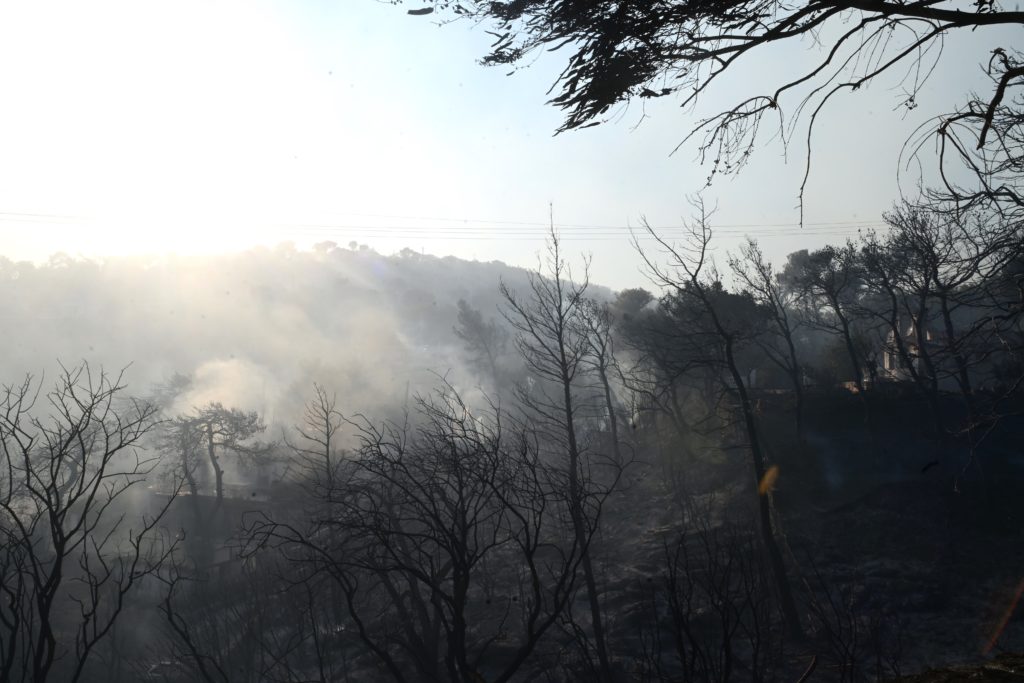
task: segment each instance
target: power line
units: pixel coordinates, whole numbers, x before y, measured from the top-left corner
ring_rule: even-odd
[[[315,233],[342,230],[362,230],[399,231],[434,234],[453,234],[536,235],[547,235],[548,229],[536,229],[524,228],[493,230],[486,230],[477,226],[441,226],[437,227],[408,225],[332,224],[305,224],[277,223],[271,227]],[[761,228],[763,232],[776,232],[797,235],[803,235],[819,233],[848,234],[864,229],[883,226],[882,223],[863,222],[843,227],[791,227],[766,224],[751,227]],[[612,228],[590,228],[562,229],[566,227],[555,223],[555,227],[562,235],[598,235],[623,236],[633,233],[647,233],[646,228],[623,226]],[[712,225],[712,231],[719,234],[747,234],[751,230]],[[689,228],[685,226],[660,226],[651,228],[657,232],[688,232]]]
[[[550,227],[548,222],[541,222],[464,218],[362,213],[342,213],[338,215],[347,216],[422,221],[432,221],[454,223],[492,224],[526,226],[536,226],[546,230]],[[555,227],[568,228],[616,229],[614,230],[630,229],[631,226],[619,224],[554,223]],[[772,227],[801,227],[800,222],[780,222],[778,223],[751,223],[717,224],[723,228]],[[802,227],[835,226],[856,226],[868,223],[876,224],[880,221],[849,220],[839,221],[804,222]],[[311,227],[330,227],[331,223],[324,224],[312,223],[307,225]],[[677,228],[684,226],[651,226],[656,229]]]
[[[485,219],[358,213],[340,214],[343,215],[372,218],[446,222],[450,225],[439,228],[425,226],[369,225],[354,225],[342,222],[322,222],[314,223],[292,222],[279,222],[263,224],[268,227],[311,230],[364,229],[378,228],[388,230],[472,231],[481,232],[479,225],[498,225],[521,226],[517,232],[542,234],[548,232],[549,223],[539,222]],[[836,230],[855,230],[867,227],[877,227],[885,224],[875,220],[848,220],[842,221],[793,222],[715,224],[715,232],[735,232],[739,229],[750,228],[768,228],[791,231],[795,234],[809,234],[813,228],[832,228]],[[7,222],[59,223],[70,222],[96,222],[102,220],[97,217],[66,214],[0,211],[0,221]],[[617,224],[556,223],[554,227],[572,231],[581,230],[591,233],[603,233],[609,231],[639,231],[643,227]],[[656,231],[687,230],[686,225],[658,225],[650,227]]]
[[[359,228],[355,229],[350,227],[312,233],[301,230],[291,230],[289,234],[301,234],[324,238],[336,236],[341,237],[370,237],[394,239],[458,240],[540,240],[546,236],[542,233],[454,233],[439,231],[400,231]],[[758,238],[791,237],[798,236],[848,237],[851,233],[844,231],[821,231],[801,233],[769,231],[751,235]],[[559,238],[565,241],[621,241],[630,236],[622,234],[604,234],[562,233]],[[732,238],[742,237],[748,233],[713,232],[714,235]],[[646,233],[637,233],[634,238],[645,241],[657,239]]]
[[[501,225],[516,226],[509,229],[490,230],[478,225],[441,225],[437,226],[331,223],[253,223],[252,229],[269,228],[281,231],[285,235],[300,235],[314,239],[376,238],[381,239],[444,241],[462,240],[477,241],[532,241],[545,238],[550,227],[542,225],[507,221]],[[798,237],[849,237],[861,231],[884,227],[884,223],[863,221],[809,222],[802,227],[796,223],[726,224],[712,228],[713,234],[722,237],[736,237],[750,235],[760,238]],[[555,224],[561,239],[569,241],[616,241],[631,237],[644,241],[655,239],[643,228],[623,225],[611,226],[575,224]],[[32,213],[0,212],[0,223],[29,223],[33,225],[96,223],[96,219],[67,215]],[[682,225],[652,227],[662,238],[672,239],[688,234],[689,228]]]

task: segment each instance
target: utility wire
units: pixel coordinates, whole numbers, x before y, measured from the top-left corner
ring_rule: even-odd
[[[448,223],[441,225],[376,224],[337,222],[253,222],[251,228],[280,230],[284,236],[301,236],[317,239],[333,238],[337,239],[368,238],[420,241],[533,241],[546,238],[551,224],[536,222],[504,220],[446,218],[427,216],[402,216],[386,214],[341,214],[366,218],[399,219],[410,221],[432,221]],[[750,235],[757,238],[804,237],[850,237],[861,231],[887,228],[883,222],[850,220],[797,223],[745,223],[723,224],[712,227],[712,234],[728,238]],[[571,223],[555,223],[560,239],[571,241],[604,242],[633,238],[644,241],[655,239],[641,226]],[[33,212],[0,211],[0,224],[63,225],[102,224],[102,219],[87,216]],[[651,226],[661,237],[669,239],[688,234],[689,228],[684,225]],[[486,226],[509,226],[495,229]]]
[[[550,223],[505,220],[378,214],[360,214],[352,213],[343,215],[369,218],[398,219],[417,221],[437,221],[452,224],[442,229],[481,231],[474,225],[499,225],[522,226],[522,231],[546,233]],[[721,232],[725,229],[754,228],[772,228],[791,231],[797,234],[809,233],[809,228],[854,229],[884,225],[878,220],[847,220],[798,223],[794,222],[717,224],[716,231]],[[9,222],[19,221],[48,223],[69,222],[93,222],[102,221],[98,217],[64,214],[0,211],[0,221]],[[353,225],[342,222],[275,222],[266,225],[273,227],[312,229],[353,229],[368,228],[426,230],[438,230],[427,226],[392,226]],[[622,231],[639,230],[643,227],[616,224],[554,223],[557,229],[585,229],[589,231]],[[686,230],[686,225],[659,225],[651,227],[655,230]]]

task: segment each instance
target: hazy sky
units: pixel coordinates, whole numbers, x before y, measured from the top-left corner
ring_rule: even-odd
[[[562,59],[550,55],[512,76],[476,64],[490,40],[481,28],[465,23],[446,26],[375,0],[136,2],[2,3],[0,22],[0,254],[37,261],[56,251],[93,256],[155,251],[208,252],[293,240],[301,246],[324,240],[365,243],[386,254],[404,248],[530,266],[542,244],[549,202],[571,250],[593,253],[593,279],[615,287],[643,284],[624,229],[646,216],[656,225],[672,225],[689,212],[685,197],[701,187],[709,169],[698,167],[693,146],[670,155],[695,117],[666,100],[649,107],[641,126],[639,105],[626,110],[611,124],[553,137],[561,115],[543,101]],[[919,123],[972,88],[985,87],[978,65],[997,38],[978,31],[947,45],[942,67],[909,116],[894,111],[900,92],[882,87],[836,100],[819,130],[804,230],[797,229],[796,196],[803,168],[800,144],[791,147],[788,163],[779,144],[765,144],[739,179],[718,180],[707,196],[719,204],[720,248],[733,248],[744,232],[760,237],[772,257],[855,234],[857,226],[873,226],[898,195],[895,179],[899,147]],[[794,46],[765,55],[706,100],[697,114],[734,100],[806,54]]]

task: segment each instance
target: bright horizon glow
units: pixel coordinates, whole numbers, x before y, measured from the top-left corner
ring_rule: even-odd
[[[531,267],[543,244],[550,201],[557,223],[573,226],[638,226],[645,215],[657,225],[678,225],[689,213],[686,196],[701,188],[707,169],[690,162],[692,150],[668,155],[695,114],[680,111],[671,101],[649,104],[650,118],[635,129],[641,112],[625,110],[618,122],[552,138],[561,114],[543,102],[559,60],[549,55],[512,77],[476,64],[489,40],[480,28],[462,24],[440,27],[388,4],[350,0],[341,4],[185,0],[171,4],[99,0],[95,2],[6,3],[0,9],[0,89],[8,104],[0,110],[0,255],[41,262],[56,251],[95,257],[151,253],[211,254],[291,241],[304,248],[321,241],[364,243],[384,254],[405,248]],[[880,226],[881,213],[898,197],[894,167],[898,147],[920,120],[892,114],[896,93],[879,90],[844,99],[820,125],[804,230],[794,229],[801,162],[784,160],[779,144],[767,143],[740,177],[720,179],[707,195],[719,208],[716,224],[745,225],[777,262],[790,251],[856,236],[857,228]],[[616,287],[642,285],[626,229],[563,228],[570,250],[593,253],[593,279]],[[936,80],[921,97],[921,112],[966,89],[978,68],[947,59],[947,73],[966,82],[952,91]],[[727,101],[795,54],[767,54],[740,82],[726,83],[707,107]],[[745,231],[725,228],[717,247],[735,249]],[[847,127],[882,125],[875,136],[848,135]],[[972,51],[987,38],[971,37]]]

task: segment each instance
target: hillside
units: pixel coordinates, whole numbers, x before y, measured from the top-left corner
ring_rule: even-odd
[[[131,365],[127,379],[134,393],[146,393],[175,374],[192,375],[195,386],[176,408],[184,409],[214,400],[263,413],[271,423],[292,424],[315,381],[339,393],[346,410],[376,413],[401,405],[411,392],[434,385],[439,374],[468,389],[479,383],[467,366],[461,343],[453,333],[460,298],[487,318],[499,320],[499,281],[518,289],[526,285],[526,271],[497,262],[485,263],[421,255],[408,249],[389,257],[368,249],[344,249],[325,244],[312,251],[298,251],[289,246],[205,257],[122,258],[96,262],[57,255],[41,266],[0,258],[0,322],[7,331],[0,368],[2,382],[18,381],[26,374],[55,373],[57,361],[72,365],[85,360],[112,370]],[[608,297],[606,289],[594,286],[593,295]]]

